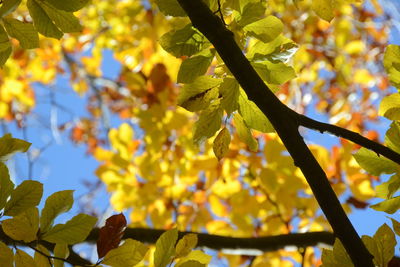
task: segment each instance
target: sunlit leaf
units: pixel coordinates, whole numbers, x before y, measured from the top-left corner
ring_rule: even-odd
[[[392,84],[398,88],[400,88],[400,46],[398,45],[391,44],[386,47],[386,48],[384,56],[383,63],[387,73],[389,74],[389,78]]]
[[[388,199],[392,197],[397,192],[400,187],[400,179],[399,175],[395,174],[396,175],[391,176],[389,180],[388,181],[376,186],[375,191],[376,189],[376,196],[382,198]]]
[[[283,24],[280,19],[274,16],[269,16],[265,18],[246,25],[244,28],[245,32],[249,35],[255,37],[264,42],[269,42],[276,38],[278,35],[282,33],[283,29]]]
[[[180,83],[190,83],[194,81],[197,77],[205,74],[215,54],[215,49],[209,49],[202,51],[196,55],[183,61],[181,65],[178,73],[177,82]]]
[[[187,56],[191,56],[199,52],[205,48],[207,41],[203,35],[195,29],[194,29],[190,23],[184,27],[180,29],[171,31],[165,34],[161,37],[159,42],[162,47],[168,52],[176,57]]]
[[[317,15],[321,18],[327,21],[331,21],[334,17],[334,12],[333,14],[334,8],[334,1],[330,0],[313,0],[312,3],[312,8]]]
[[[220,93],[222,97],[221,104],[222,107],[224,108],[228,115],[229,115],[233,112],[238,109],[238,102],[240,91],[238,82],[232,77],[225,77],[222,83],[219,88]]]
[[[176,258],[187,256],[190,252],[197,244],[198,239],[196,234],[186,234],[184,237],[179,240],[176,246]]]
[[[70,0],[66,2],[57,0],[45,0],[48,2],[56,8],[62,10],[72,12],[77,11],[81,9],[90,2],[88,1],[90,0]]]
[[[391,219],[393,227],[393,229],[394,231],[397,236],[400,236],[400,223],[396,220],[392,218]]]
[[[20,139],[14,138],[13,138],[11,134],[7,134],[0,138],[0,161],[6,161],[11,158],[11,157],[14,153],[21,152],[26,152],[29,148],[31,144],[31,143],[25,141]]]
[[[263,2],[259,1],[253,2],[255,1],[248,1],[242,9],[242,11],[240,15],[237,19],[238,23],[241,27],[243,27],[258,20],[265,12],[265,6]]]
[[[376,153],[365,148],[362,148],[357,151],[357,153],[353,155],[359,165],[368,172],[373,175],[379,175],[383,173],[390,174],[395,172],[399,169],[398,168],[397,164],[389,160],[382,156],[380,156]]]
[[[131,239],[126,239],[122,245],[117,248],[111,250],[106,254],[102,263],[109,265],[113,267],[118,267],[133,266],[140,262],[144,257],[148,250],[148,247],[138,241]]]
[[[0,210],[4,208],[7,200],[14,188],[14,185],[10,178],[8,169],[6,165],[4,163],[0,162]]]
[[[274,63],[267,61],[262,61],[264,62],[260,62],[252,63],[252,65],[263,80],[270,84],[275,84],[279,85],[284,83],[296,77],[295,71],[292,67],[288,66],[283,63],[279,62],[280,63]]]
[[[220,160],[223,158],[228,151],[229,150],[229,146],[231,139],[231,137],[229,131],[225,126],[218,134],[213,143],[213,150],[216,157]]]
[[[5,204],[4,214],[9,216],[13,216],[17,215],[30,208],[38,205],[42,197],[43,191],[43,185],[36,181],[27,180],[22,182],[21,184],[17,186],[11,194],[10,200]]]
[[[163,233],[159,238],[156,243],[156,249],[154,255],[154,263],[155,267],[164,267],[168,265],[172,260],[175,254],[175,245],[178,238],[178,229],[174,228]]]
[[[173,16],[177,16],[179,17],[186,16],[186,14],[184,10],[181,7],[177,0],[157,0],[155,1],[160,10],[164,15]]]
[[[73,244],[81,242],[84,240],[92,229],[97,220],[96,218],[85,214],[78,214],[64,224],[58,224],[51,228],[47,232],[42,235],[41,239],[54,243],[62,243]]]
[[[195,123],[194,128],[193,140],[196,145],[211,137],[220,129],[223,112],[220,106],[220,99],[218,99],[211,103],[209,107],[200,114],[199,120]]]
[[[70,210],[72,206],[73,202],[73,190],[65,190],[61,191],[51,194],[46,200],[45,205],[41,213],[40,222],[40,227],[42,233],[46,232],[52,225],[56,217],[61,214]]]
[[[400,196],[396,197],[394,197],[383,201],[376,204],[369,206],[372,208],[378,211],[382,211],[387,213],[392,214],[398,210],[400,209]]]
[[[63,36],[63,32],[60,31],[40,5],[35,1],[37,0],[28,0],[27,2],[27,6],[32,17],[34,25],[38,32],[48,37],[53,37],[57,39],[59,39]]]
[[[395,93],[385,97],[382,100],[379,107],[379,115],[387,118],[391,120],[400,120],[400,95],[399,93]]]
[[[375,260],[378,264],[378,266],[388,266],[389,261],[394,257],[394,249],[397,243],[393,232],[387,224],[383,224],[376,232],[373,237],[376,242],[378,250],[378,255],[374,255],[375,259]]]
[[[250,129],[248,128],[243,119],[239,114],[235,114],[234,118],[234,122],[237,133],[241,141],[242,141],[247,144],[250,150],[254,152],[257,151],[258,147],[258,143],[256,139],[253,136]]]

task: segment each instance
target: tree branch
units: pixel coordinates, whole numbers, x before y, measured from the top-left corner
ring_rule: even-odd
[[[373,267],[372,255],[368,251],[355,230],[345,213],[337,197],[331,187],[328,181],[325,173],[312,154],[305,143],[298,130],[299,124],[298,119],[294,112],[282,103],[265,84],[250,64],[235,41],[233,33],[228,30],[223,24],[220,18],[212,13],[205,3],[200,0],[177,0],[188,15],[194,27],[204,34],[213,45],[224,62],[246,93],[249,99],[253,101],[267,117],[270,121],[293,159],[296,166],[300,168],[312,190],[315,197],[333,229],[335,234],[341,241],[356,267]]]
[[[328,132],[334,135],[351,141],[361,146],[371,150],[399,164],[400,164],[400,154],[387,147],[383,145],[368,139],[357,133],[343,128],[338,126],[326,123],[320,122],[303,115],[296,113],[298,119],[299,125],[322,132]]]
[[[179,238],[189,233],[193,233],[197,234],[198,238],[197,246],[218,250],[226,249],[247,250],[256,250],[265,252],[270,251],[275,251],[290,246],[302,247],[315,246],[321,243],[329,245],[333,245],[334,241],[334,235],[330,232],[321,232],[299,233],[288,234],[264,237],[244,238],[239,238],[216,235],[192,232],[188,232],[179,232]],[[126,228],[123,239],[131,238],[146,243],[155,243],[161,234],[165,232],[165,230],[142,228]],[[93,243],[97,241],[99,233],[99,229],[95,228],[91,232],[84,242],[89,242]]]

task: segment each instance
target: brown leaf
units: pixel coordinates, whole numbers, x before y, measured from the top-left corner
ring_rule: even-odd
[[[104,257],[110,250],[118,247],[125,230],[127,223],[124,215],[121,212],[120,214],[114,215],[110,217],[106,220],[105,226],[102,227],[99,232],[99,237],[97,241],[97,251],[99,259]]]

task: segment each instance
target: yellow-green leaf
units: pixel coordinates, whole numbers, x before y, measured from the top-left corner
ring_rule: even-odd
[[[178,105],[184,105],[185,102],[189,100],[194,100],[198,97],[201,97],[203,93],[209,90],[210,89],[217,87],[224,80],[220,79],[213,78],[210,76],[200,76],[195,79],[192,83],[188,84],[185,85],[180,91],[178,98]]]
[[[231,137],[229,131],[225,126],[218,134],[213,143],[213,151],[218,160],[221,160],[229,150],[229,146],[231,139]]]
[[[188,260],[190,261],[186,261],[180,265],[178,266],[181,267],[206,267],[206,264],[203,264],[198,261],[192,260]]]
[[[171,31],[165,34],[161,37],[159,42],[162,47],[168,52],[176,57],[187,56],[191,56],[199,52],[205,48],[206,44],[209,44],[205,37],[199,32],[189,24],[184,27],[180,29]]]
[[[22,0],[5,0],[1,2],[3,3],[2,4],[0,8],[0,17],[2,17],[6,16],[15,10],[20,5],[21,1]]]
[[[14,188],[14,185],[10,178],[8,169],[6,165],[4,163],[0,162],[0,210],[4,208],[7,200]]]
[[[229,115],[233,112],[238,109],[238,102],[240,90],[239,89],[239,85],[235,78],[231,77],[225,77],[222,83],[219,88],[220,93],[222,97],[221,104],[222,107],[224,108],[228,115]]]
[[[37,207],[33,207],[26,210],[13,218],[2,221],[2,227],[5,234],[15,240],[21,240],[27,243],[37,239],[36,235],[39,228],[39,213]]]
[[[102,263],[109,265],[113,267],[118,267],[133,266],[140,262],[145,256],[148,250],[148,247],[138,241],[131,239],[126,239],[123,244],[116,248],[111,250],[106,254]]]
[[[183,61],[181,65],[178,73],[177,82],[180,83],[190,83],[194,81],[198,77],[205,74],[213,59],[215,54],[215,49],[208,49],[203,51],[202,51],[194,56]]]
[[[47,15],[61,31],[65,33],[78,32],[82,31],[82,27],[77,17],[74,16],[73,13],[60,10],[55,8],[46,1],[37,1],[36,3],[40,5]],[[58,2],[62,2],[64,1],[60,1]],[[54,0],[57,1],[59,0]]]
[[[392,223],[394,232],[396,233],[396,235],[400,236],[400,223],[396,220],[392,218],[391,219]]]
[[[386,132],[385,137],[385,143],[388,147],[397,152],[400,153],[400,123],[396,121],[395,121],[393,122],[392,122],[388,131]]]
[[[400,209],[400,196],[397,196],[383,201],[379,203],[370,206],[370,207],[378,211],[382,211],[387,213],[392,214],[398,210]]]
[[[162,13],[167,16],[181,17],[186,16],[186,14],[184,10],[181,7],[177,0],[155,0],[156,3]]]
[[[7,134],[0,138],[0,161],[5,161],[9,159],[14,153],[21,152],[26,152],[29,148],[31,144],[31,143],[25,141],[20,139],[14,138],[13,138],[11,134]]]
[[[97,220],[95,217],[84,214],[78,214],[66,223],[64,224],[58,224],[53,227],[45,233],[43,234],[42,239],[53,243],[62,243],[73,244],[78,243],[84,241],[87,236],[90,232],[95,224]]]
[[[376,264],[377,266],[381,266],[379,265],[377,260],[378,260],[377,256],[379,253],[378,247],[376,241],[372,237],[364,235],[362,238],[361,238],[367,249],[374,257],[373,262],[374,260],[374,264]]]
[[[247,145],[251,151],[256,152],[258,148],[258,143],[256,139],[253,136],[250,129],[248,128],[240,114],[236,113],[234,117],[234,122],[236,130],[240,140],[247,144]]]
[[[379,115],[387,118],[391,120],[400,120],[400,93],[396,93],[390,95],[383,98],[379,107]]]
[[[373,238],[376,242],[378,250],[378,255],[374,255],[375,259],[378,264],[378,266],[387,266],[390,260],[393,258],[394,254],[394,249],[397,243],[393,232],[387,224],[383,224],[377,231],[374,235]]]
[[[9,47],[4,50],[1,50],[0,53],[0,67],[3,67],[7,60],[10,56],[12,52],[12,49],[10,45]],[[0,26],[1,29],[3,27],[1,26]]]
[[[247,25],[243,28],[246,33],[251,36],[255,37],[264,42],[269,42],[271,41],[281,34],[283,30],[283,24],[280,19],[274,16],[268,16],[268,17],[261,19]]]
[[[186,234],[184,237],[179,240],[176,246],[176,258],[181,257],[187,256],[190,252],[197,244],[198,239],[196,234]]]
[[[208,108],[201,113],[199,120],[195,123],[194,128],[194,132],[193,139],[195,144],[198,144],[213,136],[220,129],[223,112],[220,106],[220,99],[216,99],[210,104]]]
[[[262,79],[269,84],[273,84],[278,85],[282,84],[296,77],[295,71],[292,67],[288,66],[281,62],[275,63],[273,63],[269,61],[262,61],[264,62],[260,62],[252,63],[252,65]]]
[[[188,255],[180,259],[178,263],[177,262],[176,267],[181,267],[183,266],[181,265],[186,266],[182,264],[185,264],[187,262],[196,261],[207,266],[210,262],[212,258],[211,256],[206,254],[202,251],[198,250],[192,250]]]
[[[391,44],[392,45],[388,45],[385,51],[383,62],[385,68],[387,73],[389,74],[389,79],[391,83],[399,89],[400,87],[400,46]]]
[[[43,186],[40,182],[28,180],[29,181],[24,181],[18,186],[15,189],[11,194],[10,200],[6,203],[5,207],[4,214],[10,216],[14,216],[19,214],[27,209],[38,205],[42,197],[43,191]]]
[[[3,22],[6,30],[10,36],[16,39],[20,42],[21,47],[25,49],[30,49],[39,47],[39,39],[38,34],[32,23],[28,23],[20,21],[16,19],[10,18],[3,18]]]
[[[39,245],[36,246],[36,249],[34,255],[34,261],[37,267],[53,267],[53,259],[50,258],[44,255],[52,256],[49,250],[45,247],[44,246],[39,244]]]
[[[0,50],[1,52],[5,52],[7,49],[11,48],[11,44],[7,33],[2,25],[0,23]],[[2,66],[4,64],[3,62]]]
[[[44,36],[51,37],[58,39],[59,39],[63,36],[63,32],[60,31],[40,5],[34,0],[28,0],[27,2],[27,6],[31,16],[33,20],[34,25],[38,32],[44,35]]]
[[[154,263],[155,267],[164,267],[168,265],[172,260],[175,254],[175,246],[178,236],[178,229],[174,228],[163,233],[159,238],[156,243],[156,247],[154,255]]]
[[[334,8],[334,1],[332,0],[313,0],[312,4],[312,8],[315,13],[321,18],[329,22],[334,18],[334,12],[333,14]]]
[[[3,267],[13,267],[14,257],[14,255],[12,249],[11,249],[2,242],[0,240],[0,261]]]
[[[19,249],[16,249],[16,253],[14,258],[15,260],[15,267],[37,267],[35,263],[33,258],[30,255],[23,251]]]
[[[58,9],[65,11],[72,12],[77,11],[81,9],[86,5],[88,4],[89,0],[70,0],[66,1],[54,0],[45,0],[48,2],[53,6]]]
[[[56,243],[54,250],[54,256],[58,258],[66,259],[69,255],[69,251],[68,246],[66,243]],[[60,260],[54,259],[54,267],[63,267],[64,265],[64,261]]]
[[[248,99],[246,93],[240,88],[239,103],[239,112],[248,127],[266,133],[275,131],[272,125],[264,114],[257,106],[255,103]]]
[[[239,16],[235,18],[240,26],[243,27],[258,20],[259,18],[265,14],[265,5],[262,1],[258,1],[254,2],[255,1],[250,1],[246,3],[245,4],[240,15]]]
[[[43,233],[47,231],[51,227],[53,223],[55,218],[60,214],[68,211],[71,209],[73,202],[73,190],[65,190],[54,193],[46,199],[45,205],[41,213],[40,224],[41,232]]]
[[[394,193],[396,193],[400,187],[400,177],[398,174],[394,174],[396,175],[391,176],[389,180],[385,182],[380,184],[381,185],[376,186],[375,190],[376,192],[376,196],[380,198],[388,199],[393,197]]]
[[[365,148],[362,148],[357,151],[357,153],[353,155],[359,165],[368,172],[373,175],[379,175],[383,173],[390,174],[396,172],[398,169],[398,165],[390,160],[382,156],[380,156],[376,153]]]

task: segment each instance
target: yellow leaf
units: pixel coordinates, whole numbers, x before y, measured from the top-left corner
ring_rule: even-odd
[[[19,249],[16,249],[15,260],[15,267],[37,267],[35,263],[33,258],[30,255],[23,251]]]
[[[196,234],[186,234],[183,238],[179,240],[176,246],[176,258],[181,257],[187,256],[190,252],[197,244],[198,239]]]
[[[229,131],[225,126],[218,134],[213,143],[213,149],[215,156],[219,159],[217,160],[221,160],[228,151],[229,150],[229,146],[231,139],[231,137]]]
[[[0,240],[0,261],[4,267],[13,267],[14,257],[13,251],[2,242]]]
[[[13,218],[2,221],[2,227],[5,234],[15,240],[21,240],[27,243],[37,239],[36,235],[39,227],[39,213],[37,207],[33,207],[26,210]]]

